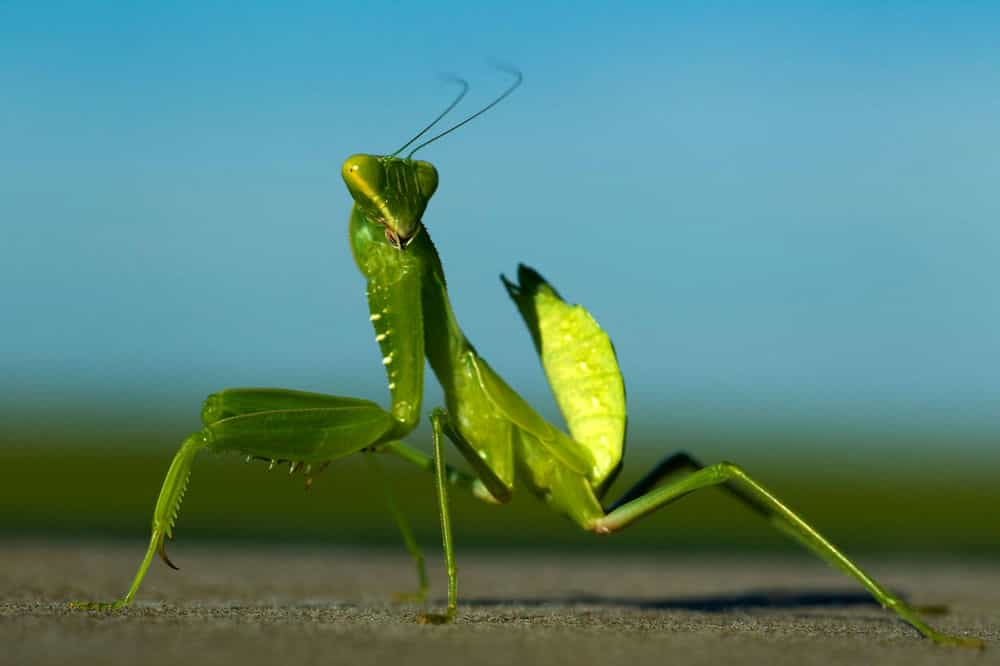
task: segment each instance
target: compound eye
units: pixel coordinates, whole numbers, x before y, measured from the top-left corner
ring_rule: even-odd
[[[429,199],[436,191],[438,184],[438,175],[435,167],[428,162],[417,160],[415,163],[417,180],[422,194],[425,199]]]
[[[356,200],[360,196],[369,201],[384,189],[385,175],[384,169],[377,157],[371,155],[357,154],[350,157],[345,161],[342,167],[342,175],[347,186]]]

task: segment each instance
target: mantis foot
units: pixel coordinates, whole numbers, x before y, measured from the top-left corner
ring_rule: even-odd
[[[110,611],[119,610],[127,607],[130,603],[122,598],[113,602],[98,602],[76,601],[69,602],[68,607],[74,610],[101,611]]]
[[[423,613],[418,615],[416,620],[418,624],[440,625],[449,624],[454,620],[454,613],[452,612],[443,614],[431,613]]]
[[[933,605],[911,606],[899,600],[895,600],[886,606],[898,612],[903,619],[910,624],[928,639],[937,645],[952,647],[969,648],[981,650],[986,648],[987,642],[978,638],[953,635],[940,632],[929,626],[917,617],[918,613],[934,615],[948,613],[948,608],[944,605]]]
[[[969,648],[973,649],[984,650],[987,645],[986,641],[976,638],[950,635],[934,632],[933,634],[929,634],[928,638],[938,645],[953,647]]]

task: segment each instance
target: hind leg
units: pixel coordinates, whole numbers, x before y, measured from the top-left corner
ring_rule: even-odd
[[[810,525],[751,477],[741,468],[727,461],[704,468],[688,457],[676,459],[668,465],[669,459],[660,465],[665,467],[660,479],[682,470],[686,466],[696,470],[678,478],[673,478],[658,486],[655,479],[648,476],[639,483],[641,493],[627,492],[625,503],[619,503],[603,517],[593,521],[586,527],[599,534],[608,534],[625,528],[639,519],[688,494],[707,487],[720,486],[728,488],[773,522],[777,526],[818,555],[860,582],[882,606],[892,611],[933,642],[944,645],[983,648],[984,642],[978,639],[944,634],[927,625],[913,608],[887,590],[862,570]]]

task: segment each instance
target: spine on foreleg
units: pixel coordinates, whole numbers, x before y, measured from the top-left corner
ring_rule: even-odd
[[[172,567],[176,568],[165,554],[164,539],[173,539],[173,530],[179,513],[179,509],[188,485],[193,461],[197,453],[211,442],[211,435],[206,431],[200,431],[189,436],[184,442],[172,461],[165,478],[155,507],[152,528],[155,537],[159,535],[158,553],[165,562]]]
[[[352,247],[357,265],[367,280],[367,294],[371,321],[380,351],[392,400],[391,414],[397,425],[393,437],[403,437],[414,428],[419,420],[423,384],[424,354],[422,299],[421,285],[424,276],[422,264],[407,253],[395,249],[381,239],[372,236],[375,231],[355,209],[352,213],[351,224]]]
[[[368,287],[370,318],[380,350],[392,400],[391,415],[400,427],[400,437],[413,429],[418,422],[421,403],[424,361],[423,324],[421,319],[419,282],[414,278],[405,274],[400,277],[400,282],[413,284],[387,286],[380,281],[370,280]]]

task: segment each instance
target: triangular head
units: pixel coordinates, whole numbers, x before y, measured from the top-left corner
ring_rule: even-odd
[[[468,84],[463,79],[453,79],[463,87],[457,97],[431,122],[391,155],[356,154],[349,157],[342,166],[342,175],[354,201],[367,219],[384,227],[387,241],[398,250],[403,250],[420,231],[423,214],[438,185],[438,175],[434,166],[426,161],[411,159],[415,152],[449,134],[490,110],[509,95],[521,84],[522,76],[518,70],[502,67],[515,77],[515,81],[502,93],[487,105],[454,125],[417,145],[404,158],[396,156],[423,136],[459,103],[468,90]]]
[[[349,157],[342,166],[342,175],[350,193],[356,204],[367,218],[382,225],[388,242],[397,249],[404,249],[419,231],[423,214],[438,185],[438,174],[434,166],[426,161],[376,155],[357,154]]]

